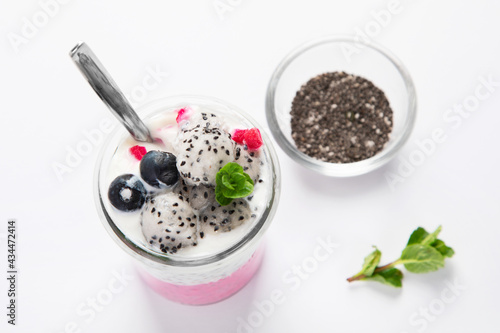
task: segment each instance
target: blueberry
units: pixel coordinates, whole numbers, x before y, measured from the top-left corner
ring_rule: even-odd
[[[143,184],[138,177],[131,174],[124,174],[114,179],[109,188],[108,197],[112,205],[116,208],[122,211],[133,211],[139,209],[143,206],[147,192]]]
[[[153,150],[144,155],[140,164],[140,173],[143,180],[150,185],[157,188],[160,188],[161,184],[168,186],[174,185],[179,180],[179,174],[176,165],[176,156],[169,152],[155,151]]]

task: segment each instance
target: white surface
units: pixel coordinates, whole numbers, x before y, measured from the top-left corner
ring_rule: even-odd
[[[349,179],[329,179],[301,168],[280,151],[283,181],[281,204],[269,233],[265,263],[254,280],[237,295],[213,306],[193,307],[174,304],[153,293],[135,277],[131,260],[110,240],[97,217],[92,196],[93,167],[97,152],[96,148],[59,181],[51,167],[54,162],[64,163],[68,151],[86,139],[83,132],[98,128],[101,120],[111,116],[66,55],[79,39],[87,41],[125,92],[141,84],[149,67],[170,73],[146,98],[150,99],[166,93],[191,93],[217,96],[250,111],[261,124],[265,124],[264,101],[267,82],[278,61],[292,48],[310,38],[333,33],[353,34],[374,19],[370,12],[387,7],[387,1],[225,1],[236,5],[221,21],[211,0],[187,1],[68,1],[16,54],[7,37],[10,32],[20,33],[25,17],[30,19],[42,9],[37,1],[1,1],[0,26],[2,39],[0,82],[2,94],[0,166],[3,188],[0,213],[1,233],[5,233],[7,218],[18,219],[18,258],[19,270],[18,325],[14,328],[6,324],[6,279],[0,278],[1,332],[64,332],[66,326],[74,332],[236,332],[241,319],[259,319],[255,302],[264,303],[281,290],[284,300],[251,329],[255,332],[450,332],[495,331],[500,309],[498,279],[499,273],[500,189],[498,146],[500,140],[499,87],[455,128],[443,118],[447,109],[471,96],[480,83],[478,77],[491,75],[500,82],[500,45],[498,41],[500,2],[489,0],[401,1],[403,8],[373,39],[385,45],[403,60],[414,78],[418,94],[418,121],[410,142],[399,155],[405,159],[418,148],[415,141],[429,137],[434,129],[442,127],[448,138],[392,192],[384,175],[399,168],[398,160],[366,176]],[[443,224],[442,238],[456,249],[456,256],[447,262],[445,269],[426,275],[405,274],[403,289],[397,290],[373,283],[348,284],[344,279],[357,271],[374,243],[382,250],[384,263],[397,257],[411,231],[419,225],[431,229]],[[339,246],[304,279],[292,278],[293,265],[313,265],[312,256],[320,238],[329,236]],[[112,273],[123,271],[134,277],[109,300],[107,288],[118,289]],[[451,301],[446,285],[456,280],[467,288]],[[418,312],[429,307],[439,310],[425,328]],[[99,296],[106,303],[96,311],[84,304]],[[2,272],[6,267],[5,238],[1,243]]]

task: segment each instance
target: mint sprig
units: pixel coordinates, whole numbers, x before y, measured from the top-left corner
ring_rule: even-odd
[[[222,206],[228,205],[233,199],[246,197],[252,193],[254,188],[254,182],[248,174],[244,172],[243,168],[238,163],[230,162],[225,165],[216,175],[216,181],[215,196],[218,203]]]
[[[398,269],[394,267],[401,264],[409,271],[415,273],[425,273],[435,271],[444,266],[444,261],[446,257],[451,258],[454,254],[454,250],[446,245],[443,241],[437,238],[441,230],[441,225],[432,233],[428,233],[425,229],[420,227],[415,230],[411,235],[404,250],[403,250],[400,258],[384,266],[378,266],[381,258],[381,253],[377,248],[365,258],[361,271],[357,274],[347,279],[350,282],[361,280],[372,280],[396,287],[401,287],[402,283],[403,273]]]

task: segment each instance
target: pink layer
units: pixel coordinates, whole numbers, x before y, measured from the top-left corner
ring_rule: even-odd
[[[263,256],[263,249],[261,246],[244,265],[228,277],[221,279],[217,281],[198,285],[178,285],[169,283],[159,280],[143,270],[140,273],[145,282],[156,292],[173,301],[185,304],[196,305],[201,305],[213,303],[220,301],[232,295],[241,289],[249,282],[260,266]]]

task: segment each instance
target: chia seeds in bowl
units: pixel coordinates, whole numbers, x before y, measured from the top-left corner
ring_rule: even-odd
[[[266,114],[270,129],[279,146],[294,160],[300,164],[327,176],[347,177],[365,174],[378,168],[391,160],[409,138],[415,122],[416,114],[416,95],[413,83],[406,69],[400,61],[386,49],[373,43],[360,42],[351,37],[336,37],[316,39],[298,47],[283,59],[274,72],[269,83],[266,98]],[[346,55],[344,50],[349,47],[355,47],[361,51],[356,54]]]
[[[291,114],[291,123],[292,137],[299,151],[321,161],[333,163],[350,163],[360,161],[371,157],[381,151],[389,139],[392,128],[393,112],[383,91],[376,87],[372,82],[359,76],[351,75],[344,72],[331,72],[316,76],[303,85],[296,95],[292,103]]]

